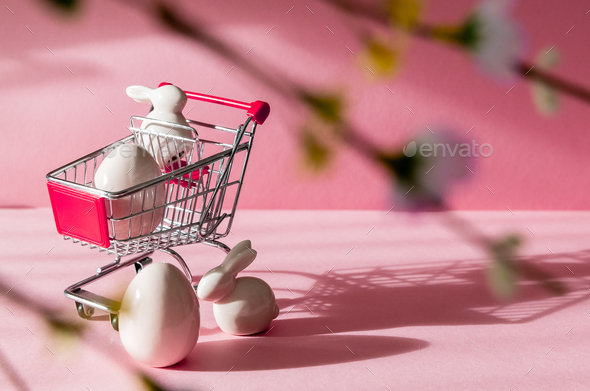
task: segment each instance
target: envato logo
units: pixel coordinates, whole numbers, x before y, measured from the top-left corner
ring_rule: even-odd
[[[144,157],[151,155],[147,150],[136,144],[114,144],[106,149],[105,152],[104,158],[113,158],[119,155],[123,158],[135,158],[139,156]]]
[[[493,153],[493,147],[489,144],[484,144],[478,145],[473,139],[471,144],[467,143],[455,144],[452,146],[448,143],[423,143],[418,147],[415,141],[410,142],[408,145],[403,147],[403,152],[406,157],[414,157],[418,152],[422,158],[435,157],[439,156],[446,157],[448,152],[449,157],[454,157],[457,155],[464,158],[473,157],[480,157],[489,158]]]

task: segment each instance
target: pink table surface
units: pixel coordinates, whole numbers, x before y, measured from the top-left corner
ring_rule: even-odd
[[[590,250],[590,212],[460,212],[487,234],[520,233],[525,239],[523,254],[536,257],[539,266],[561,278],[570,288],[568,295],[553,297],[531,282],[522,282],[518,298],[501,304],[486,290],[484,268],[488,261],[486,255],[443,227],[437,214],[410,215],[383,211],[245,211],[239,211],[232,233],[225,240],[230,246],[248,237],[260,254],[247,273],[265,279],[274,289],[281,312],[266,334],[240,338],[222,333],[214,324],[211,303],[201,302],[202,327],[200,339],[192,353],[180,364],[163,370],[138,366],[130,359],[104,315],[87,323],[86,343],[69,345],[54,337],[31,311],[8,300],[13,292],[1,292],[0,350],[32,390],[129,390],[142,389],[128,368],[139,368],[170,389],[211,390],[311,390],[330,389],[379,390],[434,389],[561,390],[589,389],[590,385]],[[50,209],[0,210],[1,279],[17,292],[23,292],[75,317],[74,303],[63,296],[63,288],[91,275],[97,267],[110,262],[112,258],[64,240],[55,232]],[[177,248],[197,276],[223,260],[221,251],[197,245]],[[134,274],[130,269],[95,288],[118,298]],[[0,374],[0,389],[12,389],[4,372]]]

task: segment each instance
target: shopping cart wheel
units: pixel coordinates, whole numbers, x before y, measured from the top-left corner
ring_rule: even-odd
[[[111,324],[114,330],[118,332],[119,330],[119,324],[118,315],[116,314],[111,314],[113,313],[109,314]]]
[[[76,303],[76,308],[79,316],[84,319],[88,319],[91,318],[94,313],[94,308],[92,307],[85,306],[84,304],[77,302]]]

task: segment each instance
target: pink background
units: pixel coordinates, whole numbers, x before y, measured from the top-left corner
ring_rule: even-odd
[[[302,120],[286,103],[252,79],[240,67],[222,60],[200,47],[157,26],[135,10],[113,2],[88,2],[75,18],[64,18],[43,7],[39,1],[11,1],[0,12],[1,55],[0,62],[0,103],[3,112],[0,149],[2,159],[0,207],[49,206],[44,177],[50,170],[129,134],[125,128],[131,115],[144,113],[148,109],[125,96],[125,88],[133,83],[154,86],[165,80],[190,90],[222,96],[247,101],[259,99],[271,102],[272,115],[258,133],[239,208],[352,209],[391,208],[390,185],[382,172],[350,151],[342,152],[328,173],[315,177],[302,169],[294,133]],[[277,68],[312,87],[346,89],[351,117],[371,139],[387,147],[405,144],[417,133],[444,124],[464,133],[473,126],[469,136],[476,142],[493,144],[495,154],[487,159],[480,158],[471,180],[451,194],[451,206],[462,209],[587,209],[590,205],[589,137],[590,107],[564,96],[560,113],[550,118],[539,115],[533,106],[528,84],[522,81],[499,83],[483,74],[462,52],[414,39],[406,54],[403,69],[395,79],[370,83],[358,61],[361,44],[348,30],[345,20],[321,3],[221,0],[190,5],[188,1],[176,3],[187,17],[199,17],[217,36],[235,41],[235,48],[247,56]],[[540,50],[555,45],[564,59],[554,73],[589,86],[590,19],[587,1],[519,1],[513,12],[527,34],[526,59],[532,60]],[[449,1],[431,1],[427,8],[426,22],[451,22],[459,20],[475,5],[474,1]],[[206,118],[220,113],[198,105],[190,115],[194,118]],[[238,124],[222,117],[221,124]]]

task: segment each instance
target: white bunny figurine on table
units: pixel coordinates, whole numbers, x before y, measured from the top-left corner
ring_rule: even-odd
[[[197,288],[197,295],[200,299],[214,302],[213,309],[215,319],[221,330],[227,333],[237,335],[247,335],[259,333],[267,329],[272,320],[278,316],[280,308],[276,305],[274,293],[268,284],[262,280],[254,277],[244,277],[236,278],[237,273],[243,270],[253,262],[257,254],[251,247],[250,239],[239,243],[230,251],[221,265],[210,270],[201,278]]]
[[[154,156],[162,170],[171,167],[183,157],[190,154],[193,144],[169,137],[174,136],[195,140],[195,133],[189,129],[178,127],[161,125],[145,119],[141,125],[141,129],[146,129],[156,133],[152,135],[143,134],[142,139],[143,146]],[[188,127],[189,125],[182,113],[187,101],[187,97],[184,91],[173,85],[165,85],[155,89],[143,86],[136,85],[127,87],[126,92],[128,96],[141,103],[152,103],[153,109],[146,117],[169,122]]]

